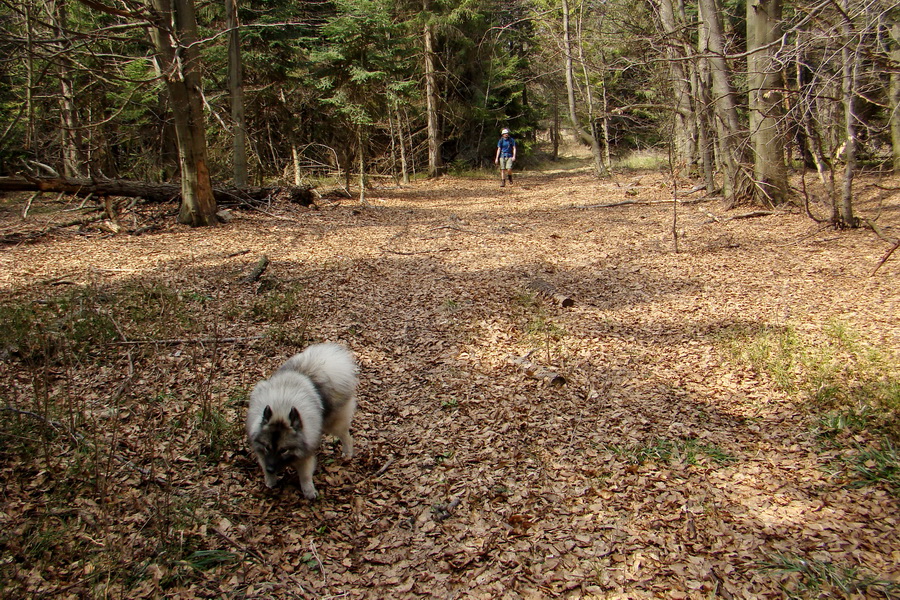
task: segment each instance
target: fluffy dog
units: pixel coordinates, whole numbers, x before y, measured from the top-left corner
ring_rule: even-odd
[[[318,495],[312,479],[316,464],[316,453],[324,433],[333,434],[341,440],[344,457],[350,458],[353,453],[353,441],[349,429],[356,406],[357,368],[355,358],[350,351],[337,344],[317,344],[292,357],[268,379],[257,383],[251,394],[246,425],[248,440],[263,471],[266,485],[271,488],[277,484],[279,474],[292,465],[298,473],[302,492],[307,499],[315,499]]]

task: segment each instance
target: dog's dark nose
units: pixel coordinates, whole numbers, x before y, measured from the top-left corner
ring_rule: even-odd
[[[266,470],[267,473],[273,474],[277,474],[277,470],[275,467],[271,467],[267,466],[265,470]]]

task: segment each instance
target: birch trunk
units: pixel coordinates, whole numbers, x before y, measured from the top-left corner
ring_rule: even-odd
[[[568,0],[562,0],[563,24],[563,37],[565,61],[565,75],[568,99],[569,117],[574,130],[579,138],[590,145],[597,177],[601,177],[607,174],[602,158],[602,152],[596,137],[592,135],[581,126],[577,114],[574,89],[575,89],[573,61],[569,22],[569,9]]]

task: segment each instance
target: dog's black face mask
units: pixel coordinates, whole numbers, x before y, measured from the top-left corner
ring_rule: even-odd
[[[252,448],[262,460],[266,472],[272,475],[280,474],[289,466],[299,459],[304,458],[308,453],[307,445],[303,432],[302,423],[297,409],[292,409],[289,416],[289,423],[282,419],[272,419],[272,412],[270,408],[266,407],[260,429],[252,441]]]

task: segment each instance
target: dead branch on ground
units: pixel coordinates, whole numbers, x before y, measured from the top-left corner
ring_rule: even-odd
[[[253,270],[245,277],[241,281],[241,283],[252,283],[258,281],[261,276],[268,266],[270,262],[268,256],[264,254],[261,256]]]

